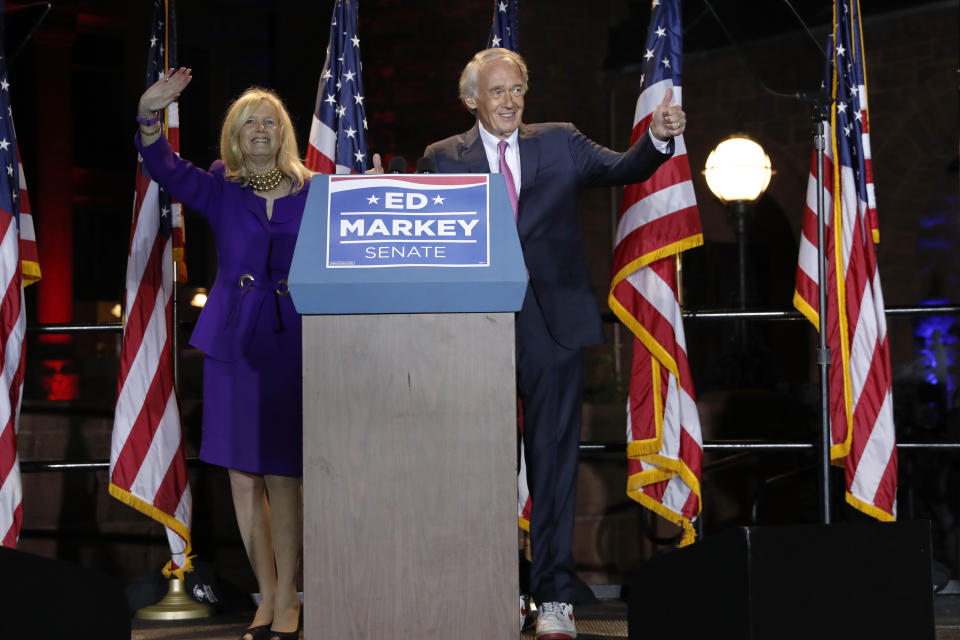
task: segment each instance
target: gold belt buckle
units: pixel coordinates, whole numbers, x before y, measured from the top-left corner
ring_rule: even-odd
[[[275,292],[280,296],[289,296],[290,292],[287,284],[288,284],[286,279],[282,279],[277,282],[279,288],[275,289]]]

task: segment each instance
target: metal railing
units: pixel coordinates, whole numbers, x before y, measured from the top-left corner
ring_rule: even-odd
[[[805,316],[794,310],[750,310],[717,309],[713,310],[683,310],[683,318],[688,321],[739,320],[789,321],[803,320]],[[775,442],[764,440],[709,440],[703,442],[703,449],[709,452],[732,451],[813,451],[817,446],[816,442],[796,441]],[[108,469],[109,460],[74,460],[70,461],[38,460],[20,461],[21,473],[93,471]],[[69,323],[40,325],[26,328],[28,333],[39,334],[69,334],[123,332],[120,322],[84,324]],[[885,315],[895,317],[941,315],[960,315],[960,305],[945,305],[888,307]],[[586,456],[610,453],[625,453],[627,444],[620,442],[595,442],[585,441],[580,443],[580,452]],[[960,442],[897,442],[898,450],[960,451]],[[617,322],[612,313],[603,315],[606,322]],[[195,458],[187,458],[188,465],[193,466],[200,462]]]

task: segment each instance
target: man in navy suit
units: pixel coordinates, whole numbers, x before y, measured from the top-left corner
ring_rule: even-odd
[[[604,341],[601,319],[584,256],[576,204],[580,188],[619,185],[645,181],[673,152],[673,137],[683,132],[686,118],[679,105],[670,105],[671,90],[654,112],[648,133],[623,154],[594,143],[568,123],[524,124],[521,120],[528,83],[527,67],[522,57],[513,51],[497,48],[477,52],[460,77],[460,99],[479,121],[469,131],[430,145],[423,154],[433,159],[438,173],[504,173],[516,215],[519,236],[530,280],[517,323],[517,382],[523,410],[526,462],[532,502],[531,527],[531,592],[540,609],[536,637],[541,640],[576,638],[573,610],[576,584],[572,547],[582,392],[582,348]]]

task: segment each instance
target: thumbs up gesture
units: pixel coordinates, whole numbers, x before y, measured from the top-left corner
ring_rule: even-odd
[[[681,135],[685,129],[686,121],[686,116],[679,104],[671,103],[673,96],[672,88],[668,88],[661,101],[653,111],[650,127],[651,133],[659,140],[666,141],[673,137]]]

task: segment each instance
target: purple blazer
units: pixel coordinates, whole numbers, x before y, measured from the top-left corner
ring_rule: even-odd
[[[286,291],[286,279],[309,188],[309,183],[299,192],[274,201],[271,221],[266,220],[264,201],[249,188],[226,179],[223,162],[217,159],[206,172],[174,154],[164,136],[144,148],[137,133],[135,142],[150,176],[176,199],[204,216],[212,228],[218,252],[218,273],[189,343],[217,360],[234,361],[242,357],[251,339],[264,303],[292,305],[289,295],[277,295]],[[275,268],[268,272],[270,262]]]

